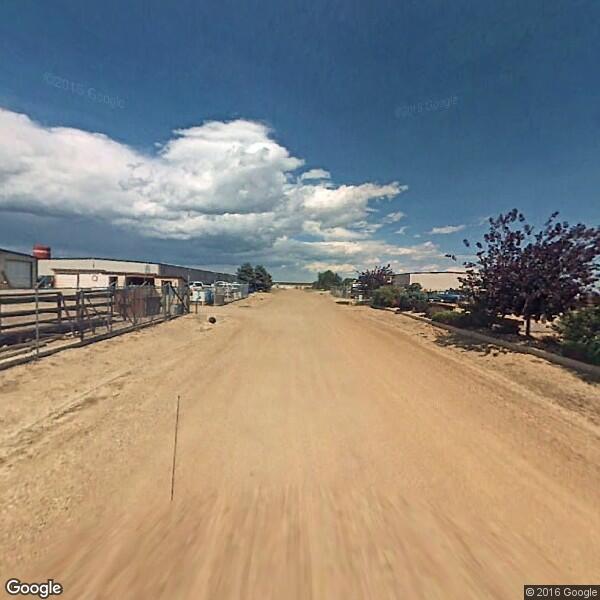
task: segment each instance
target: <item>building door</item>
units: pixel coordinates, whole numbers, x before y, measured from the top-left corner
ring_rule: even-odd
[[[32,266],[31,262],[19,260],[6,259],[5,264],[5,274],[10,287],[15,288],[29,288],[33,287],[32,276]]]

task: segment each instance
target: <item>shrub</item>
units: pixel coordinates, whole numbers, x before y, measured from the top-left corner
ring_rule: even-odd
[[[468,322],[468,326],[475,328],[491,328],[494,323],[498,323],[499,319],[497,315],[490,313],[484,305],[478,302],[473,302],[467,307],[466,320]]]
[[[518,333],[519,322],[513,319],[493,319],[486,313],[479,311],[473,311],[461,312],[449,310],[439,312],[432,315],[432,321],[451,325],[464,328],[492,328],[496,331],[502,333]]]
[[[448,310],[449,311],[441,311],[436,313],[432,315],[431,319],[433,322],[437,322],[455,326],[458,327],[464,327],[468,326],[468,315],[465,313]]]
[[[380,308],[385,307],[393,307],[398,306],[398,290],[392,286],[382,286],[375,290],[372,297],[372,306]]]
[[[393,286],[383,286],[375,290],[372,297],[371,305],[378,308],[387,307],[396,307],[402,310],[408,310],[421,312],[425,312],[427,308],[427,297],[422,291],[420,285],[416,284],[405,288],[400,288]]]
[[[594,306],[566,313],[553,328],[562,335],[561,345],[563,353],[567,356],[600,365],[600,306]]]
[[[561,350],[563,355],[571,358],[596,365],[600,365],[600,342],[589,344],[568,340],[564,340],[561,344]]]
[[[408,287],[399,289],[398,302],[397,306],[402,310],[410,310],[420,312],[426,312],[427,308],[427,295],[423,292],[420,284],[416,283],[408,286]]]
[[[491,325],[492,330],[498,333],[505,334],[518,334],[520,329],[521,323],[518,319],[504,318],[500,318]]]

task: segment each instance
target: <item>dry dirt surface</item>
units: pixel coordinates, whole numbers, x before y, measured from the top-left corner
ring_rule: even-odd
[[[533,357],[471,346],[443,335],[430,326],[393,313],[336,304],[327,294],[287,289],[194,314],[132,334],[61,354],[0,373],[0,568],[2,583],[11,576],[30,582],[52,578],[64,587],[62,598],[269,599],[522,598],[524,583],[600,583],[600,397],[598,385],[555,365]],[[177,395],[181,400],[173,503],[170,498]],[[216,325],[207,324],[209,314],[217,317]]]

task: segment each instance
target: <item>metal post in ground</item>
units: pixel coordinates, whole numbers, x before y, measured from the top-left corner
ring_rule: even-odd
[[[115,292],[114,288],[109,288],[109,308],[108,306],[109,314],[109,331],[112,332],[113,326],[114,299],[115,293]]]
[[[172,502],[174,495],[175,470],[176,462],[177,441],[178,433],[179,409],[180,405],[180,397],[178,394],[177,399],[177,404],[175,426],[174,440],[173,457],[172,467],[171,488],[171,494],[170,499]]]
[[[83,290],[78,290],[77,295],[77,316],[79,332],[80,341],[84,341],[83,318],[83,312],[84,294]]]
[[[35,338],[36,340],[35,351],[36,361],[39,357],[39,341],[40,337],[39,324],[39,287],[36,283],[35,292]]]

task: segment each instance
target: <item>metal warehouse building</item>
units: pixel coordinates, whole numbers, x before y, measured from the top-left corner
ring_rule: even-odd
[[[26,254],[0,248],[0,289],[15,288],[33,288],[37,280],[37,259],[33,256]]]
[[[218,281],[235,282],[235,275],[220,273],[189,267],[140,261],[99,258],[54,258],[39,260],[38,267],[40,276],[53,278],[53,287],[58,288],[105,288],[111,286],[120,287],[130,285],[153,285],[159,287],[168,283],[175,287],[181,287],[191,281],[201,281],[209,284]]]
[[[405,287],[411,284],[419,283],[424,290],[437,292],[452,289],[456,289],[460,287],[459,277],[464,276],[465,272],[451,271],[431,271],[427,272],[415,272],[395,274],[392,279],[392,284],[399,287]]]

